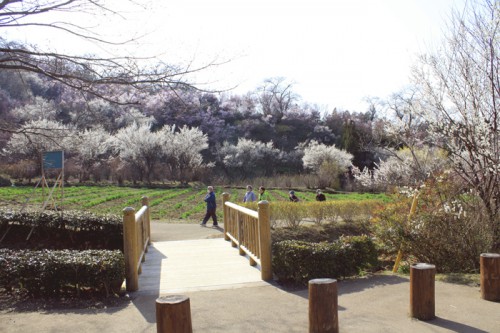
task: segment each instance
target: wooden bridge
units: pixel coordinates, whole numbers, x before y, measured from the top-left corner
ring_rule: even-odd
[[[147,198],[143,198],[143,206],[137,213],[131,208],[124,208],[124,250],[126,262],[126,290],[162,295],[166,294],[205,290],[229,289],[252,285],[266,285],[268,280],[272,280],[269,214],[269,205],[266,201],[259,203],[259,211],[253,211],[229,202],[229,194],[223,194],[223,206],[224,214],[223,233],[220,238],[151,242],[151,233]]]

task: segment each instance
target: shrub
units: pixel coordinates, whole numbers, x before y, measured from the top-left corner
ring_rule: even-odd
[[[3,175],[0,175],[0,187],[7,187],[12,185],[12,183],[10,179],[10,178],[7,177]]]
[[[25,239],[32,228],[35,228],[33,238],[39,237],[37,242],[22,242],[24,246],[39,248],[46,246],[49,248],[62,249],[83,249],[92,248],[123,249],[123,231],[122,218],[116,215],[99,215],[87,212],[77,211],[64,211],[63,213],[52,211],[35,212],[31,211],[22,212],[4,209],[0,209],[0,224],[11,226],[11,229],[3,242],[3,245],[10,246],[19,245],[20,240]]]
[[[123,254],[119,251],[98,250],[76,251],[67,250],[57,251],[45,250],[41,251],[19,250],[0,249],[0,286],[9,290],[17,289],[24,290],[34,295],[48,295],[63,292],[78,293],[83,289],[88,289],[105,293],[107,295],[118,292],[125,276],[125,267]]]
[[[318,243],[314,243],[290,240],[280,242],[273,244],[273,271],[281,281],[297,283],[306,285],[309,280],[317,278],[340,278],[350,276],[357,274],[360,270],[371,267],[377,264],[377,252],[374,244],[368,236],[365,235],[361,236],[355,236],[341,237],[338,241],[331,243],[324,242]]]
[[[389,253],[396,253],[400,248],[406,256],[413,256],[417,261],[434,264],[439,272],[471,272],[478,271],[481,252],[489,252],[493,243],[493,227],[480,200],[471,193],[465,193],[454,183],[443,178],[438,181],[429,181],[420,190],[416,212],[412,217],[408,219],[412,199],[401,195],[399,200],[387,205],[375,213],[373,221],[375,226],[375,232],[382,244],[385,251]]]

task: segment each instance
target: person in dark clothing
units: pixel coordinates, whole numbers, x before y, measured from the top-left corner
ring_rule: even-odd
[[[294,191],[289,191],[289,200],[292,202],[299,202],[299,198],[295,195]]]
[[[321,191],[319,188],[316,192],[317,193],[316,196],[316,201],[326,201],[326,197],[325,196]]]
[[[212,217],[213,223],[212,227],[214,227],[218,226],[216,212],[216,199],[213,187],[208,185],[207,190],[207,195],[206,195],[204,200],[206,203],[207,208],[206,209],[206,214],[203,220],[200,225],[202,226],[206,226],[206,224],[209,218]]]

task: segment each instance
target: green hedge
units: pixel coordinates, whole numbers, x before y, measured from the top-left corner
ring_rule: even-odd
[[[360,270],[372,267],[377,264],[377,251],[374,243],[367,235],[353,236],[340,237],[337,241],[329,243],[328,242],[314,243],[292,240],[281,241],[273,244],[273,260],[272,258],[273,272],[276,274],[280,281],[297,283],[306,285],[309,280],[317,278],[340,278],[358,274]]]
[[[40,251],[20,250],[0,249],[0,287],[10,290],[17,289],[26,291],[33,295],[51,295],[66,292],[79,294],[83,290],[98,291],[107,294],[118,292],[125,275],[124,255],[119,251],[99,250],[73,251],[69,250],[55,251],[44,250]]]
[[[23,212],[5,209],[0,209],[0,224],[1,230],[6,230],[9,225],[10,229],[1,246],[10,247],[34,248],[39,249],[43,248],[64,249],[123,249],[123,226],[122,217],[115,215],[102,215],[81,211],[66,211],[62,212],[52,211],[35,212],[31,211]],[[32,227],[35,227],[30,242],[24,242]]]

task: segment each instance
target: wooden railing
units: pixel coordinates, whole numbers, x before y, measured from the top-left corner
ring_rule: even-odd
[[[150,233],[150,211],[148,199],[147,197],[142,197],[142,206],[136,214],[134,207],[126,207],[123,211],[124,215],[123,220],[123,230],[126,283],[126,287],[127,291],[135,291],[139,289],[138,280],[138,276],[141,272],[141,266],[145,259],[145,255],[151,242]]]
[[[238,247],[240,255],[247,255],[252,266],[259,264],[261,268],[261,279],[267,281],[272,279],[271,254],[270,214],[269,205],[268,201],[260,201],[258,204],[258,211],[254,211],[231,202],[229,202],[229,194],[224,192],[223,197],[224,229],[224,236],[225,240],[230,240],[233,247]]]

